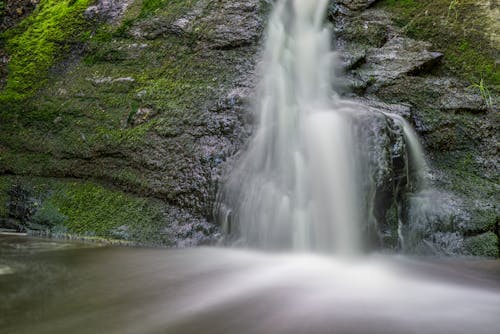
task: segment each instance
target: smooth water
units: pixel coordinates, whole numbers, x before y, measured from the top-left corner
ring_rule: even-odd
[[[73,243],[0,236],[0,331],[4,334],[78,334],[95,333],[144,334],[155,333],[170,334],[203,333],[224,334],[271,333],[275,334],[370,333],[390,334],[413,333],[496,334],[500,332],[500,262],[483,260],[388,257],[373,255],[352,262],[326,256],[278,254],[229,249],[207,248],[177,250],[98,247]]]

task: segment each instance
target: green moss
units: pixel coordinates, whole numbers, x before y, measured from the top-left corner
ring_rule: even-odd
[[[39,225],[53,228],[57,227],[59,231],[61,230],[66,231],[65,223],[68,218],[63,214],[61,212],[58,208],[51,203],[49,201],[43,205],[37,210],[32,218],[32,222]]]
[[[146,17],[154,14],[158,15],[159,14],[173,14],[177,15],[188,10],[194,6],[199,0],[142,0],[142,4],[140,13],[140,17]]]
[[[107,188],[95,183],[47,178],[8,176],[0,176],[0,203],[4,204],[8,201],[7,192],[14,184],[21,184],[32,193],[40,205],[31,220],[35,223],[51,229],[52,233],[58,233],[62,232],[77,235],[82,235],[118,239],[116,238],[152,244],[168,244],[167,236],[163,235],[161,229],[167,225],[162,213],[163,203],[127,194],[121,191]],[[126,235],[117,234],[117,228],[126,226]],[[8,214],[0,210],[0,217],[4,217]]]
[[[494,257],[499,257],[499,241],[497,235],[491,232],[472,237],[466,239],[465,244],[465,248],[470,254],[475,256]]]
[[[427,40],[433,43],[434,47],[445,54],[445,65],[457,75],[464,78],[472,83],[477,83],[482,79],[495,90],[499,90],[500,80],[500,72],[496,63],[498,52],[497,46],[484,34],[488,24],[493,24],[486,19],[474,1],[460,1],[453,4],[448,0],[428,0],[424,1],[408,0],[381,0],[378,5],[395,13],[397,22],[410,37]]]
[[[112,191],[92,183],[86,183],[72,182],[59,189],[49,198],[47,202],[54,207],[59,208],[60,212],[68,218],[65,224],[69,231],[78,234],[88,234],[106,237],[112,237],[112,230],[123,225],[138,227],[144,226],[150,224],[155,220],[159,220],[158,216],[159,212],[149,206],[145,200],[135,198],[118,191]]]
[[[7,211],[7,207],[8,197],[7,192],[11,185],[8,178],[4,177],[0,177],[0,218],[7,217],[8,212]]]
[[[466,206],[470,209],[468,213],[470,220],[465,226],[460,227],[466,233],[472,233],[485,232],[494,229],[497,218],[497,213],[495,208],[495,204],[499,200],[496,180],[490,180],[478,174],[481,169],[473,157],[473,153],[469,151],[455,151],[445,154],[441,154],[433,159],[434,166],[439,168],[447,177],[436,181],[445,189],[461,196],[466,202]]]
[[[70,51],[71,46],[84,40],[87,36],[88,24],[83,17],[83,12],[93,0],[42,0],[33,13],[16,27],[9,30],[0,36],[4,40],[10,59],[8,66],[8,79],[4,91],[0,93],[0,103],[10,103],[22,100],[30,96],[46,82],[49,68],[66,52]]]

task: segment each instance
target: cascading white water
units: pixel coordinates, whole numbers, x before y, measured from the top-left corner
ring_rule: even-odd
[[[374,193],[376,186],[372,178],[373,154],[364,154],[355,133],[359,134],[354,115],[375,112],[359,104],[341,99],[333,90],[335,55],[331,50],[332,35],[329,27],[324,25],[328,0],[278,0],[270,18],[255,107],[258,118],[257,128],[247,150],[225,184],[219,199],[219,215],[223,228],[232,235],[237,235],[240,244],[270,249],[290,249],[351,254],[360,252],[362,245],[362,224],[375,205],[366,199],[365,193]],[[408,149],[416,151],[412,159],[417,162],[421,154],[415,145],[415,140],[405,121],[398,116],[385,115],[405,131]]]
[[[328,1],[280,0],[276,4],[270,20],[262,68],[262,76],[256,107],[259,118],[259,124],[246,154],[226,185],[227,196],[232,197],[233,220],[244,243],[269,248],[290,248],[353,253],[358,250],[360,241],[358,224],[356,182],[354,160],[351,155],[352,150],[351,125],[345,114],[350,112],[350,104],[341,102],[331,88],[334,60],[334,55],[331,51],[331,31],[323,25]]]
[[[418,137],[411,125],[402,117],[398,115],[394,114],[386,113],[386,115],[390,117],[400,124],[403,129],[404,134],[408,148],[410,162],[407,164],[414,169],[414,175],[417,183],[415,188],[419,191],[423,191],[427,186],[426,181],[428,170],[427,162],[425,161],[423,149],[418,139]]]

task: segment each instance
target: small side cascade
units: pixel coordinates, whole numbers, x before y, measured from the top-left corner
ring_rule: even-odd
[[[432,210],[432,206],[429,195],[432,191],[429,185],[428,180],[429,169],[427,164],[422,146],[419,141],[418,137],[410,123],[400,115],[389,113],[384,113],[389,117],[399,124],[403,131],[406,147],[406,171],[407,181],[403,196],[406,198],[396,202],[398,215],[398,236],[400,247],[403,251],[410,251],[411,245],[416,237],[411,235],[409,226],[412,225],[422,224],[426,219],[426,214]],[[407,243],[407,239],[410,239],[410,244]]]

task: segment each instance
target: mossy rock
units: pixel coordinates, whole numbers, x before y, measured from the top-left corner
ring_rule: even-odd
[[[6,207],[10,199],[7,193],[13,187],[21,187],[29,192],[36,203],[32,213],[24,223],[28,228],[45,229],[49,234],[62,232],[76,235],[93,236],[107,238],[118,238],[116,231],[121,227],[127,226],[128,234],[122,238],[142,243],[168,245],[168,236],[160,231],[168,226],[163,213],[163,203],[150,199],[142,198],[128,194],[118,190],[106,188],[96,183],[45,178],[23,178],[3,175],[0,179],[0,197],[2,206]],[[2,212],[1,217],[6,217],[9,212]]]
[[[0,102],[5,105],[11,105],[30,97],[46,82],[48,71],[63,54],[69,52],[76,44],[81,43],[88,37],[91,28],[83,16],[84,11],[94,0],[41,0],[33,13],[16,26],[2,33],[0,37],[5,44],[7,53],[10,58],[8,65],[8,77],[5,87],[0,93]]]
[[[499,257],[499,239],[497,235],[491,232],[490,232],[465,239],[465,248],[470,254],[475,256],[494,257]]]
[[[477,1],[428,0],[423,1],[411,0],[383,0],[378,2],[378,8],[388,9],[395,14],[397,22],[404,32],[411,37],[432,42],[435,48],[445,54],[445,63],[447,70],[473,83],[478,83],[483,79],[490,89],[492,95],[498,94],[500,87],[500,71],[496,61],[499,55],[498,42],[498,36],[491,32],[498,23],[493,10],[488,8]]]

